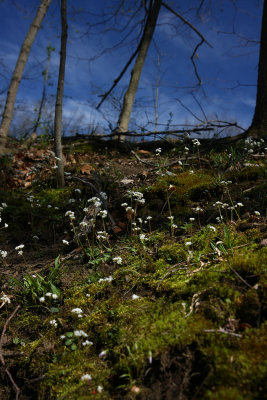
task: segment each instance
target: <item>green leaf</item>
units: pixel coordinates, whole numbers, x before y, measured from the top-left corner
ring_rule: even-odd
[[[57,269],[60,265],[60,260],[59,262],[60,256],[58,256],[55,260],[55,266]]]
[[[77,349],[77,345],[76,344],[72,344],[71,349],[72,351],[73,349],[73,351]]]
[[[65,335],[65,336],[71,338],[69,337],[73,337],[73,332],[67,332]]]
[[[51,307],[51,312],[54,313],[58,313],[59,311],[60,310],[56,307]]]
[[[68,346],[72,345],[73,344],[73,340],[72,339],[68,339],[65,341],[65,345]]]

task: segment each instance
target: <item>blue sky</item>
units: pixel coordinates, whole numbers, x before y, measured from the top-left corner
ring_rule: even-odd
[[[154,41],[149,50],[136,98],[136,105],[132,115],[131,127],[139,131],[142,126],[151,130],[155,128],[155,96],[158,81],[158,129],[165,128],[172,112],[172,124],[182,125],[199,123],[185,107],[189,109],[200,119],[204,119],[203,110],[207,118],[234,121],[245,128],[250,125],[255,105],[259,43],[263,0],[206,0],[199,16],[195,12],[194,7],[199,4],[199,0],[168,0],[167,3],[195,26],[212,46],[202,45],[195,60],[202,83],[199,89],[194,88],[197,82],[190,58],[193,50],[199,40],[197,35],[166,9],[162,7],[154,37]],[[137,1],[127,0],[125,12],[117,17],[114,31],[114,17],[105,25],[94,25],[103,19],[102,13],[112,13],[120,0],[100,0],[96,1],[69,0],[69,38],[67,52],[67,60],[64,107],[64,120],[71,129],[87,132],[89,125],[99,125],[101,129],[108,130],[108,126],[115,127],[119,112],[120,101],[129,81],[131,67],[113,94],[113,100],[106,101],[98,112],[95,108],[100,99],[99,95],[105,93],[118,75],[134,49],[140,29],[140,13],[129,24],[128,17],[136,8]],[[16,126],[21,125],[21,121],[27,113],[28,119],[34,118],[34,109],[41,97],[42,87],[42,77],[41,73],[45,66],[46,54],[46,47],[50,42],[56,49],[52,56],[48,92],[51,105],[56,92],[60,42],[60,0],[53,0],[35,42],[18,92],[16,106],[22,110],[16,112]],[[0,99],[2,104],[21,44],[36,11],[37,0],[8,0],[0,2]],[[128,44],[113,49],[114,45],[121,40],[123,35],[127,37]],[[126,24],[126,30],[118,32]]]

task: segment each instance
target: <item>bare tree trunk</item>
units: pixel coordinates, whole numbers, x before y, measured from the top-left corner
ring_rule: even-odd
[[[51,0],[42,0],[35,17],[31,25],[22,45],[17,61],[15,69],[13,73],[7,96],[4,110],[0,127],[0,153],[3,152],[6,144],[6,140],[9,130],[10,124],[11,124],[14,107],[17,92],[23,73],[26,64],[31,48],[41,24],[51,2]]]
[[[47,51],[47,62],[45,70],[42,72],[43,78],[43,87],[42,96],[39,107],[38,112],[38,113],[33,129],[33,133],[38,131],[37,130],[41,119],[43,107],[44,107],[46,99],[46,93],[47,83],[49,76],[49,69],[51,58],[52,51],[56,50],[49,44],[46,49]]]
[[[258,69],[258,73],[257,94],[256,103],[253,120],[248,132],[252,136],[258,138],[267,138],[267,0],[264,0],[262,20],[260,51]]]
[[[55,151],[57,159],[57,178],[58,184],[61,188],[65,186],[64,171],[64,157],[62,149],[61,130],[62,132],[62,107],[64,87],[65,71],[66,56],[67,38],[68,34],[67,15],[67,0],[61,0],[61,41],[60,60],[57,91],[55,110],[54,128],[55,142]]]
[[[131,72],[131,77],[129,85],[124,97],[122,109],[119,118],[117,130],[118,133],[122,132],[127,132],[134,101],[135,96],[144,64],[149,47],[153,36],[161,5],[162,1],[160,0],[150,0],[148,14],[142,38],[141,39],[138,53],[135,64]],[[121,139],[124,139],[124,136],[119,135]]]

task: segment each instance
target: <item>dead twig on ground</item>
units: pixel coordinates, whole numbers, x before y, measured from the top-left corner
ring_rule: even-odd
[[[221,333],[237,337],[242,338],[242,335],[240,334],[235,333],[230,331],[223,328],[218,328],[220,329],[208,329],[204,330],[204,332],[209,333]]]

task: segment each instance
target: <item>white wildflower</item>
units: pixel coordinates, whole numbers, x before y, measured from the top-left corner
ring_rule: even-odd
[[[146,240],[147,240],[147,238],[145,234],[140,234],[139,237],[141,241]]]
[[[136,300],[140,298],[141,297],[135,294],[132,295],[132,300]]]
[[[84,340],[86,341],[82,342],[83,347],[84,346],[93,345],[93,342],[88,340]]]
[[[5,294],[3,294],[0,299],[3,303],[3,304],[7,304],[5,303],[10,304],[11,302],[10,297]]]
[[[107,352],[108,351],[104,350],[100,352],[99,357],[100,358],[104,357],[107,353]]]
[[[0,250],[0,254],[2,258],[6,258],[8,253],[7,252],[7,251]]]
[[[106,193],[105,192],[101,192],[99,193],[101,198],[105,200],[107,200],[107,198],[108,198]]]
[[[213,231],[216,232],[216,228],[214,226],[210,225],[208,225],[208,228]]]
[[[88,337],[88,335],[82,330],[74,330],[73,332],[74,336],[79,337]]]
[[[18,250],[16,251],[23,249],[24,248],[24,244],[22,244],[20,245],[16,247],[15,246],[15,250]]]
[[[68,245],[69,245],[69,241],[68,241],[64,239],[62,241],[63,244]]]
[[[67,211],[65,214],[65,216],[67,216],[71,219],[69,220],[74,220],[75,218],[74,212],[72,211]]]
[[[57,327],[57,325],[58,325],[56,320],[54,319],[52,320],[49,321],[49,322],[52,326]]]
[[[100,215],[103,219],[107,217],[107,211],[105,210],[101,210],[99,213],[99,217]]]
[[[73,313],[79,315],[83,313],[83,310],[80,308],[75,308],[70,311]]]
[[[114,279],[112,278],[114,277],[110,276],[105,278],[101,278],[97,281],[100,282],[110,282]]]
[[[118,264],[122,264],[122,258],[119,256],[113,258],[113,262],[117,263]]]
[[[81,381],[91,380],[92,378],[90,374],[85,374],[81,376]]]

